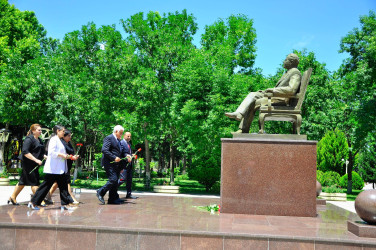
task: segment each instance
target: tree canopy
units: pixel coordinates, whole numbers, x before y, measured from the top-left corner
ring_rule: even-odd
[[[81,29],[67,33],[61,42],[46,36],[46,31],[32,12],[19,10],[5,0],[0,0],[0,124],[4,126],[22,126],[25,130],[33,123],[39,123],[48,128],[60,123],[73,130],[76,140],[100,148],[103,137],[112,131],[113,125],[120,124],[133,133],[133,144],[143,145],[147,176],[150,179],[150,163],[153,159],[169,169],[173,180],[174,167],[182,160],[187,161],[191,177],[197,179],[209,189],[220,178],[221,148],[221,137],[231,137],[231,131],[236,131],[237,124],[225,117],[224,113],[235,109],[249,92],[273,87],[283,73],[282,62],[275,75],[264,76],[261,70],[254,68],[256,53],[256,32],[253,19],[241,14],[219,19],[211,25],[206,26],[198,47],[192,42],[198,28],[195,17],[185,10],[162,14],[156,12],[138,13],[120,20],[120,27],[125,33],[124,38],[116,25],[98,26],[92,22],[82,25]],[[371,11],[368,16],[360,16],[361,27],[353,29],[340,41],[341,52],[346,52],[350,55],[336,72],[329,72],[324,62],[318,62],[314,52],[293,50],[300,58],[299,70],[304,73],[310,66],[313,70],[302,112],[303,116],[302,132],[308,135],[309,139],[320,141],[325,134],[339,133],[337,129],[341,130],[341,156],[334,150],[333,166],[328,168],[343,173],[343,166],[339,162],[339,158],[348,158],[350,162],[348,169],[350,184],[354,159],[358,153],[366,153],[372,142],[365,140],[375,133],[376,113],[375,101],[376,73],[376,14]],[[272,133],[288,133],[291,128],[287,123],[274,123],[266,129]],[[320,163],[330,161],[319,152],[319,169],[328,169]],[[250,129],[257,131],[257,117]]]

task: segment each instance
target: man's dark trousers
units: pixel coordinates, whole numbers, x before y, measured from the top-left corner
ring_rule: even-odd
[[[121,171],[120,176],[118,183],[118,186],[122,185],[125,181],[126,185],[127,195],[128,197],[131,196],[132,190],[132,186],[133,168],[133,159],[132,162],[128,164],[128,165],[125,169]]]
[[[124,156],[122,148],[119,140],[117,140],[113,134],[112,134],[104,138],[102,149],[103,156],[102,157],[102,164],[106,172],[108,179],[107,183],[98,190],[98,194],[103,197],[109,190],[109,195],[108,202],[111,203],[116,201],[119,197],[117,192],[118,190],[118,182],[120,171],[123,167],[123,161],[117,163],[113,162],[116,157],[122,158]]]

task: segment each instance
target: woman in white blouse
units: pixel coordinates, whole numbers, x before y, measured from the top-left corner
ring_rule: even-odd
[[[55,135],[51,137],[48,147],[48,156],[44,167],[45,179],[43,183],[39,187],[31,200],[27,206],[35,210],[39,210],[38,206],[39,206],[48,193],[52,185],[57,181],[60,192],[61,205],[64,207],[69,204],[70,198],[69,200],[68,188],[65,175],[63,174],[67,172],[66,158],[67,160],[71,156],[67,154],[64,146],[60,140],[64,136],[65,128],[60,125],[56,125],[53,129]]]

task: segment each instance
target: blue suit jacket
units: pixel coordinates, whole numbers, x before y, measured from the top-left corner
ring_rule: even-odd
[[[125,156],[128,155],[132,155],[132,152],[130,143],[129,143],[125,140],[124,139],[120,141],[120,142],[122,146],[123,151]]]
[[[116,157],[123,158],[124,156],[124,152],[121,146],[120,148],[119,145],[118,141],[114,136],[113,134],[110,135],[104,138],[103,142],[102,151],[103,155],[102,156],[102,165],[105,167],[119,165],[119,163],[110,163],[115,160]],[[119,162],[122,164],[124,161]]]

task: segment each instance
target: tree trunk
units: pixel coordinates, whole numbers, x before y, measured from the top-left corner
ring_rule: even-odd
[[[148,139],[146,138],[146,134],[145,136],[145,164],[146,162],[145,169],[145,187],[146,189],[150,189],[150,175],[151,177],[150,170],[150,151]]]
[[[347,194],[351,194],[352,192],[352,173],[354,161],[354,159],[352,151],[349,151],[349,162],[347,168],[348,177]]]
[[[171,185],[174,185],[174,159],[175,161],[174,156],[174,150],[172,146],[170,144],[170,181]]]
[[[185,173],[186,175],[186,157],[184,154],[183,158],[182,171],[183,176]]]
[[[162,175],[160,174],[162,174],[163,167],[162,163],[163,165],[162,157],[161,153],[159,156],[158,163],[158,174]]]
[[[4,158],[5,145],[6,145],[8,137],[9,137],[9,133],[7,132],[9,127],[9,125],[7,122],[5,129],[4,136],[5,137],[1,139],[4,139],[4,142],[1,142],[0,147],[0,170],[2,171]],[[3,165],[6,166],[6,165],[7,164]],[[5,134],[8,133],[7,135]]]

